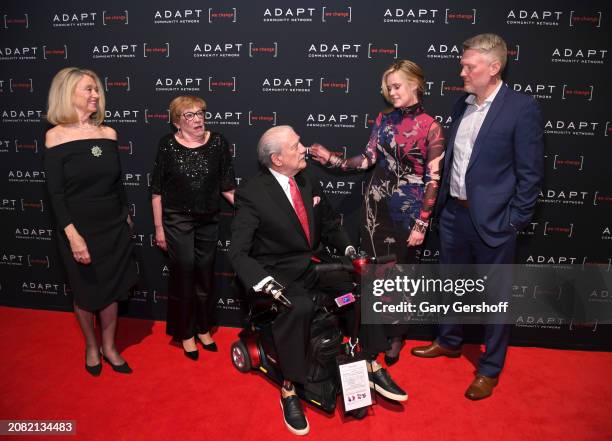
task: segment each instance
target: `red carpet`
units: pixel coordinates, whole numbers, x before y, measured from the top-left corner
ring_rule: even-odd
[[[121,319],[118,340],[123,354],[135,371],[131,376],[116,374],[105,363],[101,377],[91,377],[84,370],[84,347],[73,314],[0,307],[0,419],[42,419],[77,420],[77,436],[40,436],[28,439],[81,440],[293,440],[297,438],[285,429],[280,412],[277,388],[258,373],[241,374],[230,364],[229,347],[236,337],[238,329],[222,328],[215,334],[220,353],[200,353],[200,360],[194,363],[185,358],[178,347],[172,346],[164,332],[164,323],[133,319]],[[612,391],[612,353],[567,351],[530,348],[511,348],[504,374],[492,398],[479,402],[470,402],[462,396],[471,379],[479,347],[466,346],[466,356],[459,359],[420,360],[409,355],[409,347],[418,344],[411,341],[403,351],[401,361],[390,369],[395,380],[409,392],[410,398],[403,406],[380,400],[365,420],[343,419],[338,410],[332,417],[307,406],[311,430],[308,440],[491,440],[495,441],[612,440],[612,418],[610,414]],[[24,437],[0,437],[1,441]]]

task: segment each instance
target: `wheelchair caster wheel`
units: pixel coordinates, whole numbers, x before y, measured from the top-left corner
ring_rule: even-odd
[[[368,412],[368,407],[361,407],[363,408],[356,409],[349,412],[348,413],[349,415],[358,420],[360,420],[366,417]]]
[[[249,354],[246,346],[243,341],[239,340],[232,344],[231,349],[231,356],[233,365],[235,366],[237,370],[243,373],[249,372],[251,369],[251,362]]]

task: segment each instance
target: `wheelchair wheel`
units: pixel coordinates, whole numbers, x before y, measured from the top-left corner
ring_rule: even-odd
[[[231,349],[231,356],[233,365],[235,366],[237,370],[243,373],[249,372],[251,369],[251,362],[249,354],[246,346],[242,340],[238,340],[232,344]]]

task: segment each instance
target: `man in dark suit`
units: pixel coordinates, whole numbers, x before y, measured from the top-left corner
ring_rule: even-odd
[[[440,264],[512,264],[514,260],[517,232],[527,225],[532,216],[543,174],[543,123],[539,107],[532,97],[513,91],[501,79],[507,57],[507,47],[503,39],[495,34],[481,34],[464,41],[461,62],[461,74],[467,94],[459,99],[452,113],[453,124],[450,131],[444,166],[444,174],[438,197],[437,209],[440,229]],[[485,324],[485,352],[480,358],[475,378],[465,393],[466,397],[473,400],[483,399],[491,395],[504,364],[510,335],[510,324]],[[462,325],[439,325],[439,337],[431,345],[413,348],[413,355],[428,358],[440,356],[460,357],[463,332]]]
[[[323,250],[324,245],[330,245],[350,256],[355,253],[348,237],[328,203],[318,183],[314,182],[302,171],[306,166],[305,156],[306,150],[295,131],[289,126],[276,126],[265,132],[258,143],[258,158],[263,170],[237,190],[235,198],[237,212],[232,225],[232,238],[230,258],[237,275],[246,288],[267,292],[275,281],[286,287],[285,294],[292,303],[292,308],[281,312],[274,321],[272,330],[281,370],[285,381],[281,390],[281,405],[286,426],[293,434],[304,435],[308,433],[309,427],[292,382],[305,383],[307,375],[307,346],[311,321],[314,313],[313,297],[318,281],[312,257]],[[393,382],[386,371],[374,361],[370,363],[372,387],[386,397],[400,401],[407,399],[407,394]]]

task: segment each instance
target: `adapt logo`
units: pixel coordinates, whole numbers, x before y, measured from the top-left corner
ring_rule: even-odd
[[[138,48],[138,44],[130,43],[123,43],[121,44],[106,44],[94,45],[91,51],[92,57],[94,59],[123,59],[136,58]]]
[[[96,12],[73,12],[71,13],[57,13],[53,14],[52,19],[52,26],[55,28],[84,27],[90,27],[95,26],[96,22],[96,16],[99,14]]]
[[[562,135],[585,136],[595,136],[598,127],[600,123],[591,121],[582,121],[548,120],[545,124],[545,133],[552,135]]]
[[[289,22],[294,23],[306,23],[304,22],[312,23],[315,16],[316,8],[308,7],[309,8],[299,7],[293,8],[266,8],[263,13],[262,21],[266,23],[285,23]]]
[[[128,10],[124,10],[117,12],[112,12],[105,10],[102,13],[102,20],[103,26],[114,25],[129,25],[129,15]]]
[[[261,89],[262,92],[273,93],[307,93],[312,91],[315,79],[313,78],[302,78],[274,77],[265,77],[262,82]]]
[[[518,9],[520,10],[510,9],[506,15],[506,24],[513,25],[526,25],[549,26],[559,26],[564,11],[540,10],[530,10]]]
[[[45,183],[46,176],[44,171],[34,170],[8,170],[8,183]]]
[[[29,47],[0,47],[0,61],[26,61],[37,60],[40,52],[38,46],[31,46]]]
[[[52,237],[53,230],[51,229],[31,227],[16,227],[14,234],[15,238],[19,240],[35,240],[50,241]]]
[[[230,248],[231,244],[231,240],[222,239],[218,239],[220,240],[217,240],[217,250],[223,252],[228,252]]]
[[[130,78],[129,76],[121,77],[116,79],[105,76],[104,79],[104,87],[106,92],[109,92],[111,90],[123,90],[127,92],[131,91]]]
[[[1,116],[2,114],[2,123],[40,123],[42,116],[42,110],[36,110],[32,109],[20,110],[11,109],[7,110],[3,110]]]
[[[52,295],[67,294],[66,285],[61,283],[46,281],[23,281],[21,285],[21,293],[24,294],[47,295]]]
[[[206,125],[211,126],[209,125],[215,126],[240,125],[243,116],[243,112],[230,111],[220,112],[214,112],[206,111],[205,113]]]
[[[208,10],[208,22],[211,23],[216,22],[229,23],[229,22],[233,23],[237,23],[237,8],[220,9],[210,8]]]
[[[561,326],[566,325],[567,321],[565,318],[557,316],[548,316],[526,315],[521,315],[517,317],[514,326],[521,328],[553,329],[557,330],[561,330]]]
[[[29,17],[28,13],[25,13],[21,15],[10,16],[6,14],[3,14],[3,28],[8,29],[13,27],[29,29]]]
[[[307,52],[307,56],[310,58],[326,58],[349,59],[357,59],[362,48],[362,44],[342,43],[312,43],[308,45]],[[371,45],[367,46],[369,50]]]
[[[196,43],[193,50],[193,58],[231,58],[240,57],[244,46],[244,43],[229,43]]]
[[[237,92],[237,86],[236,77],[232,75],[231,79],[220,79],[210,76],[208,79],[208,92],[220,91],[224,91]]]
[[[139,173],[124,173],[123,182],[125,186],[130,187],[139,187],[143,182],[144,184],[144,179],[140,179],[144,176],[143,175]]]
[[[329,195],[351,195],[356,187],[356,182],[352,181],[320,181],[321,187],[325,193]],[[346,156],[346,150],[345,148],[344,157]]]
[[[356,128],[360,116],[356,114],[343,114],[309,113],[306,117],[306,127],[333,128]]]
[[[0,211],[16,211],[17,209],[17,199],[13,199],[5,197],[0,197]]]
[[[9,266],[23,266],[25,261],[24,256],[16,254],[9,252],[10,253],[4,252],[0,252],[0,265]]]
[[[607,49],[596,49],[590,48],[586,49],[580,48],[575,49],[573,48],[554,48],[551,57],[551,62],[556,63],[569,63],[592,64],[598,64],[603,65],[605,62],[605,58],[608,51]]]
[[[520,92],[531,95],[535,98],[540,99],[553,99],[556,93],[557,85],[550,84],[532,83],[514,83],[509,86],[515,91]]]
[[[437,122],[445,129],[449,129],[451,126],[453,122],[452,117],[451,115],[443,115],[445,116],[439,115],[435,115],[434,117]]]
[[[199,77],[193,77],[158,77],[155,81],[155,92],[200,92],[203,78]]]
[[[138,121],[140,110],[132,110],[124,109],[122,110],[105,110],[105,123],[138,123]]]
[[[584,191],[572,190],[541,189],[537,202],[539,203],[550,204],[575,205],[584,205],[585,201],[589,200],[589,192]]]
[[[232,311],[241,311],[242,309],[243,300],[238,298],[226,297],[220,297],[217,301],[216,308],[217,310]],[[230,277],[234,277],[236,275],[233,273],[215,273],[215,275]]]
[[[612,234],[611,227],[609,226],[603,226],[602,229],[601,236],[601,240],[612,240]]]
[[[445,15],[444,24],[450,24],[461,23],[474,25],[476,23],[477,9],[460,10],[456,10],[447,8],[445,10]]]
[[[182,10],[157,10],[155,11],[153,20],[154,24],[199,24],[203,15],[203,9],[184,9]]]
[[[433,24],[441,19],[442,15],[438,9],[414,8],[407,9],[399,8],[392,9],[388,8],[383,12],[383,23],[399,23],[422,24]]]
[[[430,44],[427,50],[427,58],[432,59],[460,59],[462,54],[462,50],[460,45],[454,44]]]

